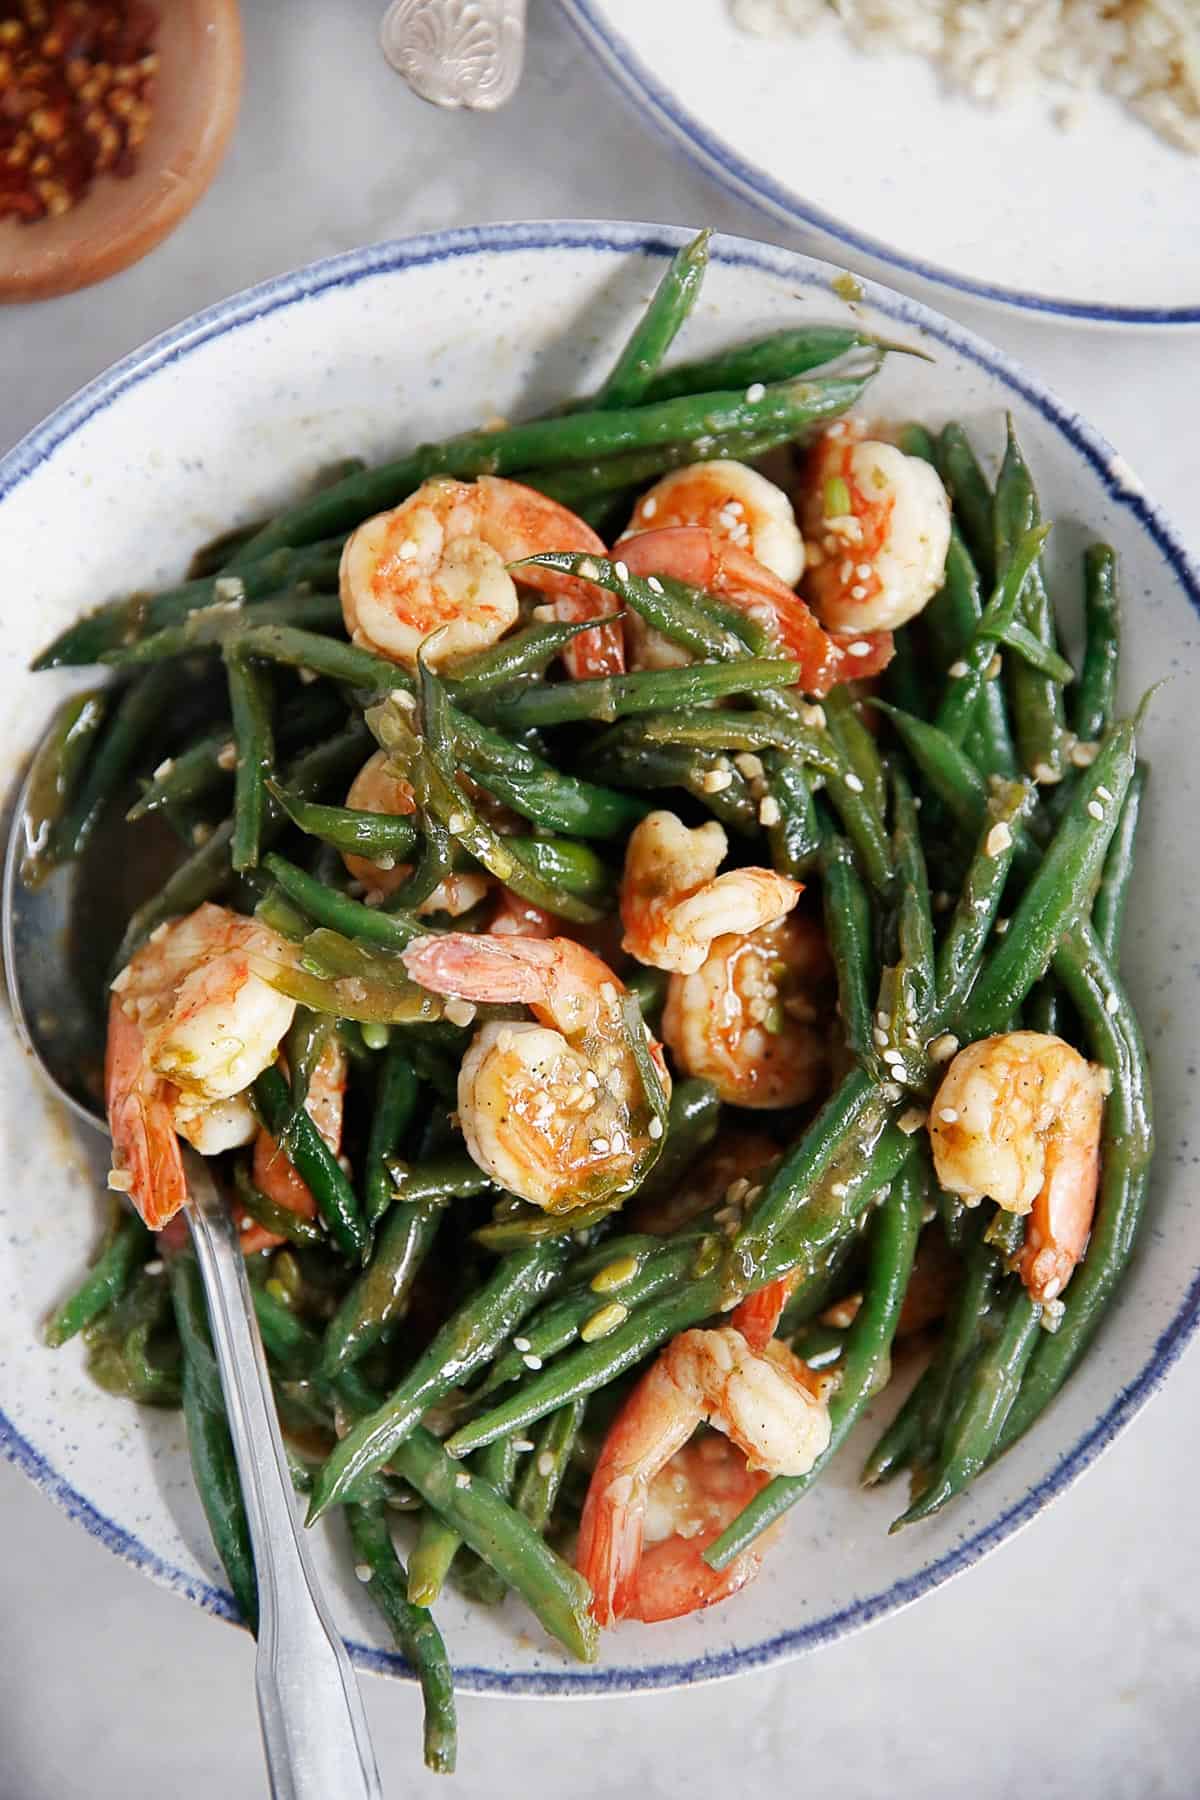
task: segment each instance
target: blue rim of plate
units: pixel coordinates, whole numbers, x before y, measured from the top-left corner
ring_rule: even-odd
[[[463,1692],[585,1697],[673,1687],[728,1677],[832,1642],[905,1606],[970,1567],[1029,1521],[1073,1482],[1110,1445],[1162,1383],[1200,1324],[1199,1269],[1139,1374],[1117,1393],[1105,1411],[1037,1484],[1003,1514],[921,1569],[884,1589],[750,1647],[635,1668],[601,1666],[586,1672],[455,1667],[455,1681]],[[477,255],[564,249],[668,258],[690,234],[676,227],[584,221],[493,224],[394,241],[339,255],[258,285],[203,311],[117,363],[74,396],[0,460],[0,504],[67,439],[129,389],[214,338],[325,291],[388,273]],[[867,281],[863,297],[898,323],[914,326],[1007,384],[1044,417],[1095,470],[1113,501],[1131,512],[1154,541],[1200,616],[1200,576],[1173,530],[1103,438],[1001,352],[924,304]],[[0,1408],[0,1451],[99,1542],[150,1577],[230,1622],[238,1622],[231,1593],[159,1556],[74,1486]],[[828,290],[834,269],[798,252],[722,235],[711,242],[711,259]],[[400,1656],[348,1639],[349,1649],[360,1666],[409,1680],[412,1674]]]
[[[926,262],[872,236],[859,232],[771,177],[765,170],[745,159],[682,104],[603,16],[603,0],[563,0],[565,12],[612,80],[643,113],[652,125],[696,166],[740,200],[748,200],[770,216],[790,226],[816,231],[882,264],[969,297],[1039,315],[1099,324],[1150,325],[1200,325],[1200,302],[1174,307],[1109,305],[1052,297],[977,281],[938,264]]]

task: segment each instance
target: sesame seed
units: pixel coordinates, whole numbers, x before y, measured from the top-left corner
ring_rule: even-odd
[[[939,1110],[938,1117],[941,1122],[948,1124],[953,1124],[957,1122],[959,1117],[957,1110],[951,1107],[946,1107]]]
[[[728,1205],[739,1205],[748,1192],[750,1184],[747,1179],[739,1177],[730,1183],[725,1192],[725,1200]]]
[[[839,570],[839,578],[842,583],[848,583],[852,579],[853,573],[853,563],[848,559],[843,561]]]
[[[545,1450],[538,1455],[536,1466],[538,1474],[543,1478],[547,1478],[553,1473],[555,1466],[555,1459],[552,1452]]]
[[[833,1197],[840,1198],[846,1197],[850,1191],[847,1183],[839,1181],[831,1184],[830,1192]]]
[[[1006,934],[1010,926],[1011,922],[1009,916],[997,917],[993,928],[997,936],[1002,936]]]
[[[608,1334],[619,1326],[628,1317],[629,1309],[617,1300],[601,1308],[581,1326],[579,1336],[583,1342],[592,1342]]]
[[[856,600],[861,600],[867,598],[867,590],[865,586],[856,583],[850,587],[850,597]]]
[[[460,998],[454,998],[447,1002],[444,1008],[444,1016],[452,1024],[462,1027],[466,1027],[472,1023],[476,1015],[476,1007],[473,1003]]]
[[[1052,1335],[1057,1332],[1065,1314],[1065,1302],[1057,1298],[1051,1298],[1044,1304],[1040,1321],[1042,1328]]]
[[[545,604],[533,607],[532,618],[538,623],[554,623],[556,619],[556,611],[553,605]]]
[[[584,559],[579,565],[577,574],[584,579],[597,580],[599,575],[599,571],[595,563],[590,559]]]
[[[951,1059],[956,1053],[959,1047],[959,1041],[953,1034],[945,1033],[935,1038],[929,1045],[929,1053],[931,1060],[935,1063],[942,1063]]]
[[[660,1140],[663,1134],[663,1125],[661,1120],[656,1116],[651,1118],[648,1127],[648,1134],[652,1140]]]
[[[704,792],[710,794],[722,792],[732,785],[733,779],[733,772],[727,769],[716,768],[706,771],[701,780],[701,786]]]
[[[133,1177],[130,1171],[113,1167],[109,1172],[107,1180],[107,1186],[111,1191],[119,1193],[129,1193],[133,1186]]]
[[[765,397],[766,389],[762,382],[755,382],[748,387],[745,394],[746,402],[753,404],[759,402]]]
[[[869,655],[871,651],[871,645],[859,639],[847,646],[847,654],[856,658],[863,658]],[[865,598],[865,590],[856,588],[851,590],[853,598]]]
[[[452,834],[457,835],[462,833],[468,828],[470,821],[466,814],[457,811],[451,813],[447,821],[447,827]]]
[[[640,510],[643,518],[648,519],[653,518],[658,511],[658,498],[651,494],[643,500]]]
[[[1086,809],[1090,817],[1098,821],[1102,821],[1104,817],[1104,810],[1102,805],[1098,801],[1092,800],[1088,804]]]
[[[760,758],[755,754],[748,752],[741,752],[734,757],[735,766],[748,780],[761,779],[764,773],[764,768]]]
[[[915,1107],[909,1109],[901,1115],[897,1122],[899,1129],[907,1136],[912,1136],[925,1124],[927,1115],[923,1110]]]
[[[1053,766],[1043,761],[1034,764],[1033,775],[1035,781],[1044,784],[1051,784],[1057,781],[1058,776]]]
[[[603,1267],[592,1279],[590,1285],[593,1292],[604,1293],[620,1286],[635,1276],[638,1271],[639,1265],[637,1257],[633,1255],[627,1255],[617,1258]]]
[[[857,774],[852,771],[844,777],[845,785],[852,793],[858,794],[864,792],[864,784]]]
[[[862,580],[868,580],[873,573],[872,566],[866,563],[862,563],[857,566],[856,571],[857,576]]]
[[[815,703],[800,707],[801,722],[806,726],[815,729],[825,729],[827,722],[826,715],[823,707]]]
[[[1097,798],[1103,802],[1111,802],[1113,798],[1112,794],[1104,785],[1098,785],[1094,791]]]
[[[543,1359],[537,1355],[527,1354],[522,1359],[525,1367],[533,1372],[541,1369],[543,1365]]]
[[[629,581],[629,572],[627,564],[624,561],[618,560],[613,565],[615,577],[623,583]]]
[[[520,1336],[512,1338],[513,1346],[517,1351],[522,1353],[530,1351],[532,1347],[531,1341],[528,1337]]]
[[[1095,760],[1099,752],[1099,744],[1094,742],[1080,742],[1075,745],[1071,751],[1071,761],[1076,767],[1083,768],[1090,766]]]
[[[525,1438],[514,1438],[512,1441],[512,1449],[518,1453],[526,1453],[531,1452],[534,1448],[534,1444],[532,1440]]]
[[[1055,1275],[1045,1286],[1043,1290],[1043,1297],[1045,1301],[1053,1301],[1062,1289],[1062,1279]]]
[[[958,659],[949,666],[948,673],[950,677],[957,679],[964,677],[969,673],[968,665],[963,659]]]
[[[470,1487],[471,1483],[471,1478],[468,1472],[459,1470],[455,1476],[455,1484],[458,1489],[466,1489]]]
[[[893,1067],[902,1065],[904,1061],[904,1057],[903,1052],[895,1048],[884,1051],[882,1059],[886,1064]]]
[[[665,591],[663,584],[659,578],[655,576],[651,576],[647,578],[647,585],[651,591],[658,595],[663,595]]]
[[[1106,1012],[1114,1015],[1119,1008],[1120,1001],[1115,991],[1110,991],[1106,997],[1104,1003]]]
[[[597,1156],[608,1156],[610,1149],[609,1140],[604,1137],[596,1137],[591,1142],[590,1148]]]
[[[995,858],[1011,847],[1013,842],[1012,832],[1007,822],[999,821],[990,829],[985,841],[985,852],[991,858]]]
[[[359,1563],[355,1565],[354,1573],[356,1577],[360,1582],[365,1584],[371,1582],[373,1571],[370,1565],[366,1563]]]
[[[763,826],[770,827],[776,825],[780,822],[781,814],[779,804],[773,796],[767,795],[761,800],[758,810],[758,819]]]
[[[888,1033],[876,1026],[873,1033],[875,1043],[880,1047],[886,1046],[888,1042]]]
[[[155,1258],[146,1262],[143,1266],[143,1272],[148,1275],[152,1276],[156,1276],[162,1273],[165,1265],[161,1258]]]

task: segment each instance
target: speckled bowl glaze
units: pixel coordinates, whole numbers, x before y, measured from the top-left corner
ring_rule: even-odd
[[[595,385],[683,233],[637,225],[546,223],[454,232],[359,251],[252,289],[170,332],[87,387],[0,463],[0,585],[10,598],[0,664],[10,782],[68,679],[26,674],[31,654],[62,625],[95,601],[178,576],[195,544],[285,501],[315,469],[348,452],[374,457],[492,416],[527,414]],[[892,357],[871,395],[872,410],[887,418],[964,419],[989,457],[998,451],[1005,408],[1013,411],[1055,532],[1049,561],[1061,591],[1075,592],[1078,551],[1090,532],[1111,540],[1121,553],[1128,618],[1128,695],[1166,674],[1145,738],[1156,767],[1127,936],[1126,967],[1154,1055],[1160,1149],[1147,1222],[1127,1281],[1083,1369],[1038,1428],[963,1499],[932,1521],[889,1539],[896,1491],[859,1492],[855,1472],[884,1411],[879,1406],[825,1479],[793,1514],[759,1581],[722,1607],[667,1626],[627,1626],[605,1637],[598,1667],[572,1664],[515,1603],[482,1613],[451,1593],[439,1613],[464,1688],[526,1694],[599,1694],[711,1679],[812,1649],[914,1600],[1003,1542],[1085,1469],[1160,1384],[1195,1327],[1200,1306],[1200,1223],[1191,1149],[1200,993],[1193,920],[1195,865],[1198,577],[1131,471],[1092,430],[998,352],[916,303],[870,287],[852,309],[868,326],[925,350],[934,361]],[[75,1280],[99,1233],[102,1182],[92,1147],[61,1119],[2,1019],[0,1026],[0,1444],[58,1504],[128,1561],[224,1617],[233,1610],[192,1488],[179,1416],[138,1411],[89,1385],[77,1343],[55,1353],[40,1345],[40,1321]],[[749,241],[716,239],[708,282],[686,336],[689,354],[799,319],[844,318],[831,267]],[[336,1528],[317,1531],[317,1558],[354,1651],[370,1667],[403,1674],[358,1586]]]

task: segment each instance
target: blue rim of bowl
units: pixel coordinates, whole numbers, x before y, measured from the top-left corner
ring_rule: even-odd
[[[874,237],[858,231],[774,179],[763,169],[740,156],[680,102],[603,16],[603,0],[564,0],[565,10],[584,42],[592,49],[608,75],[666,139],[686,154],[690,161],[729,192],[789,226],[816,231],[881,264],[969,297],[1043,316],[1098,324],[1147,325],[1194,325],[1200,323],[1200,302],[1168,307],[1110,305],[1052,297],[974,280],[938,264],[926,262]]]
[[[824,1645],[914,1602],[995,1549],[1068,1487],[1110,1445],[1162,1383],[1200,1324],[1200,1269],[1141,1371],[1039,1482],[997,1518],[924,1567],[889,1587],[753,1646],[638,1668],[599,1667],[587,1672],[457,1667],[454,1678],[463,1692],[585,1697],[673,1687],[732,1676]],[[348,287],[374,276],[477,255],[564,250],[668,257],[690,236],[676,227],[586,220],[488,225],[393,241],[337,256],[258,285],[205,310],[117,363],[53,413],[0,461],[0,503],[75,432],[129,389],[212,339],[331,288]],[[1114,502],[1132,512],[1171,568],[1199,616],[1200,576],[1174,532],[1106,441],[1003,353],[922,303],[866,281],[863,298],[899,323],[915,327],[1007,384],[1044,417],[1092,467]],[[159,1556],[77,1489],[0,1409],[0,1450],[73,1519],[132,1566],[226,1620],[238,1622],[231,1593]],[[827,290],[836,270],[798,252],[721,234],[711,242],[711,259]],[[399,1656],[348,1639],[352,1656],[363,1667],[410,1680],[412,1674]]]

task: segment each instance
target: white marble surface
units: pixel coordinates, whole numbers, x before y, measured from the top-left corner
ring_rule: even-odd
[[[715,1795],[729,1788],[858,1796],[1022,1796],[1132,1800],[1196,1794],[1200,1756],[1200,1543],[1194,1494],[1200,1478],[1200,1356],[1188,1356],[1161,1397],[1089,1476],[1025,1533],[963,1579],[865,1634],[798,1664],[699,1691],[577,1704],[467,1700],[461,1704],[461,1771],[452,1788],[420,1771],[418,1705],[408,1687],[363,1678],[387,1791],[530,1800],[615,1794]],[[377,4],[292,0],[288,8],[247,8],[249,82],[235,146],[214,188],[183,227],[144,263],[101,287],[41,307],[0,311],[0,449],[110,361],[200,306],[268,274],[374,238],[483,219],[571,215],[667,219],[768,236],[771,229],[665,152],[593,69],[549,0],[533,6],[530,66],[517,104],[496,118],[441,116],[407,97],[373,47]],[[249,1639],[158,1590],[103,1551],[6,1466],[0,1466],[0,1800],[109,1800],[166,1791],[182,1800],[262,1794]],[[964,308],[966,320],[1033,365],[1113,439],[1200,552],[1200,442],[1193,421],[1200,335],[1091,335]]]

